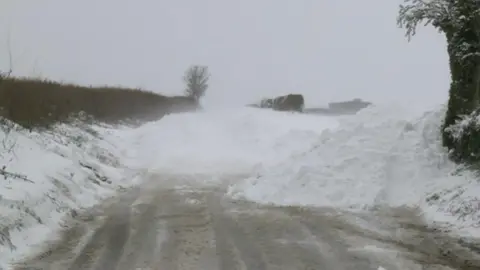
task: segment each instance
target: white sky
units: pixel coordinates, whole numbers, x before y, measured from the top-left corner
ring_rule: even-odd
[[[397,101],[415,106],[429,106],[445,102],[448,96],[449,72],[444,38],[432,28],[421,29],[409,44],[404,36],[404,31],[395,25],[399,1],[373,0],[329,0],[136,0],[0,0],[0,69],[8,69],[8,39],[11,43],[15,74],[47,77],[52,79],[85,84],[109,84],[139,87],[169,94],[180,94],[183,89],[182,77],[185,69],[191,64],[208,64],[211,74],[211,86],[205,100],[208,104],[242,104],[258,100],[262,97],[294,92],[305,94],[307,106],[358,97],[375,102]]]

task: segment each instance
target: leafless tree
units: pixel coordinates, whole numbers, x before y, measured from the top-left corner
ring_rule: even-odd
[[[7,71],[0,71],[0,81],[3,77],[4,78],[11,76],[13,69],[12,51],[11,48],[10,34],[8,35],[7,46],[8,50],[9,64],[9,70]]]
[[[204,96],[208,87],[208,83],[210,76],[207,66],[192,65],[186,72],[183,79],[186,85],[185,94],[189,97],[193,98],[197,101]]]

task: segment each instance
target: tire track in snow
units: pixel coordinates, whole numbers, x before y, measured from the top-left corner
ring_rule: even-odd
[[[382,264],[389,270],[446,269],[472,270],[480,268],[480,262],[474,253],[461,250],[454,240],[441,233],[426,230],[413,211],[402,213],[397,209],[390,209],[390,213],[400,213],[396,216],[378,212],[352,213],[329,208],[265,206],[249,202],[231,200],[223,196],[223,191],[215,187],[196,189],[192,187],[187,190],[152,188],[134,190],[80,214],[59,234],[59,240],[46,244],[43,249],[19,262],[14,269],[19,270],[43,269],[48,270],[134,270],[139,269],[162,270],[301,270],[310,269],[359,270],[375,270]],[[451,248],[450,257],[443,256],[441,250],[447,247]],[[370,228],[363,227],[351,220],[362,219]],[[394,256],[379,252],[379,250],[389,248]]]

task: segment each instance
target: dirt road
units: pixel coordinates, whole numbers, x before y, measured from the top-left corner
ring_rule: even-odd
[[[381,266],[388,270],[431,269],[480,269],[480,254],[475,252],[475,246],[425,227],[414,211],[406,209],[388,209],[359,214],[354,214],[333,209],[263,206],[251,202],[237,201],[224,197],[222,189],[215,187],[191,188],[148,188],[136,188],[83,213],[76,213],[59,234],[58,239],[45,243],[44,247],[15,265],[15,270],[49,269],[54,270],[132,270],[141,269],[148,270],[317,270],[376,270]]]

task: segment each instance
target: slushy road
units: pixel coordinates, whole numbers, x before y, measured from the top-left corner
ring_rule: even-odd
[[[49,242],[15,265],[15,270],[49,269],[54,270],[124,270],[146,269],[155,270],[297,270],[377,270],[381,266],[388,270],[444,269],[479,270],[480,266],[479,246],[447,235],[437,230],[428,228],[413,209],[387,209],[358,213],[352,213],[331,208],[266,206],[251,202],[234,200],[223,195],[225,190],[217,186],[203,187],[151,187],[136,188],[107,201],[96,207],[77,213],[58,234],[58,238]]]

